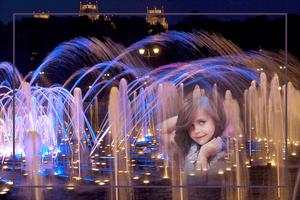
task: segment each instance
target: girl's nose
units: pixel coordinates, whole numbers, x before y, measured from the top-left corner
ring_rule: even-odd
[[[195,132],[196,134],[200,134],[201,132],[201,127],[198,125],[196,125],[195,128]]]

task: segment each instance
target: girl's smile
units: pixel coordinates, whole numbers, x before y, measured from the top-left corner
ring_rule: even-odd
[[[212,139],[213,136],[215,131],[215,123],[212,117],[203,109],[199,107],[198,107],[195,115],[191,125],[188,131],[190,138],[195,142],[200,145],[203,145]]]
[[[197,138],[197,140],[202,138],[207,135],[205,133],[204,135],[195,137],[196,140]]]

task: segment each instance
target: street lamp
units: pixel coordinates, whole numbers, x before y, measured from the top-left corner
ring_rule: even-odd
[[[156,47],[152,49],[154,54],[158,54],[160,51],[161,50],[157,47]]]
[[[144,55],[145,51],[145,49],[141,48],[140,50],[139,48],[139,53],[140,55]]]
[[[141,48],[138,50],[139,54],[144,56],[147,57],[156,57],[157,55],[158,53],[159,55],[160,49],[159,47],[152,47],[154,48],[148,47],[150,48]],[[152,49],[152,54],[151,52]]]
[[[147,64],[149,67],[150,63],[150,58],[157,57],[160,52],[160,48],[158,47],[146,47],[144,48],[140,48],[138,51],[139,54],[147,59]]]
[[[151,48],[151,47],[149,48],[140,48],[138,51],[140,55],[144,55],[146,57],[153,57],[157,56],[158,53],[159,55],[160,49],[159,47],[155,47]],[[152,54],[151,52],[150,50],[152,50]]]

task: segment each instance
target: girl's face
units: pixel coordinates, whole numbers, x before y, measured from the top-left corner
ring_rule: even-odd
[[[188,131],[189,135],[192,140],[200,145],[204,145],[205,144],[212,139],[213,136],[215,131],[215,123],[211,116],[204,110],[202,108],[198,107],[194,118],[192,122],[191,126]]]

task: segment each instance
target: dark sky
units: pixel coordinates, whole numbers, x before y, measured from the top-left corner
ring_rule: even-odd
[[[279,12],[300,14],[300,0],[151,0],[102,0],[98,1],[100,12],[145,12],[147,5],[152,6],[157,5],[164,5],[166,12],[190,12],[194,10],[197,10],[201,12]],[[11,21],[13,13],[40,11],[61,12],[78,12],[79,8],[79,0],[0,0],[0,20],[6,22]]]

